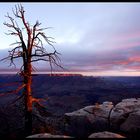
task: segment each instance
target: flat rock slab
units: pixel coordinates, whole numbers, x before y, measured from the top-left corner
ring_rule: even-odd
[[[71,138],[73,137],[62,135],[54,135],[47,133],[40,133],[42,134],[37,134],[26,137],[27,138]]]
[[[102,132],[100,132],[91,134],[88,138],[125,138],[125,137],[119,134],[114,133],[106,131]]]

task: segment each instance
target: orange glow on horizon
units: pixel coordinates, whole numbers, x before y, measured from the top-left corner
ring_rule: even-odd
[[[67,75],[65,76],[72,75],[70,76],[74,75],[73,76],[77,75],[90,76],[140,76],[140,71],[131,70],[127,69],[129,70],[121,71],[114,70],[110,71],[112,70],[108,71],[102,71],[96,72],[98,71],[94,72],[81,72],[83,71],[76,72],[72,71],[74,72],[64,72],[66,71],[62,72],[64,71],[60,72],[54,72],[52,73],[55,77],[55,75],[60,76],[58,75],[63,76]],[[51,75],[51,73],[52,72],[39,71],[37,72],[32,72],[32,74],[47,74]],[[18,72],[13,71],[11,72],[7,71],[4,71],[0,72],[0,74],[15,74]]]

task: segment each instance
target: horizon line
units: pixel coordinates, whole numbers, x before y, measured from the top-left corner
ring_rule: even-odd
[[[126,75],[122,75],[118,74],[119,75],[115,74],[114,75],[112,74],[113,75],[109,74],[111,75],[107,74],[101,74],[97,73],[99,74],[92,72],[88,73],[90,72],[51,72],[53,73],[49,72],[32,72],[32,74],[57,74],[55,75],[59,74],[57,75],[62,74],[69,74],[73,75],[71,74],[79,75],[79,74],[83,76],[87,76],[100,77],[140,77],[140,72],[139,75],[129,75],[131,74]],[[4,72],[5,71],[1,72],[0,71],[0,75],[6,75],[4,74],[11,75],[19,73],[17,72],[8,72],[10,71]]]

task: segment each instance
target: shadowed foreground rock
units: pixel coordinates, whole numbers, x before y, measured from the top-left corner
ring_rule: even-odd
[[[114,133],[106,131],[102,132],[100,132],[91,134],[88,138],[125,138],[125,137],[119,134]]]
[[[96,105],[88,106],[79,110],[75,111],[71,113],[65,113],[65,122],[66,120],[65,128],[68,135],[73,135],[77,137],[88,137],[88,135],[94,132],[104,131],[105,130],[109,129],[109,122],[110,112],[113,107],[113,106],[112,102],[104,102],[103,104],[99,105],[98,104]]]
[[[110,130],[116,132],[121,132],[128,136],[129,137],[136,137],[134,136],[140,137],[140,98],[131,98],[129,99],[125,99],[120,102],[114,106],[112,103],[113,102],[103,102],[103,104],[97,105],[88,106],[79,110],[69,113],[65,113],[65,129],[68,135],[74,136],[77,137],[86,137],[95,132],[110,131]]]
[[[62,135],[54,135],[47,133],[43,133],[41,134],[37,134],[26,137],[27,138],[71,138],[73,137]]]
[[[125,137],[119,134],[114,133],[106,131],[102,132],[100,132],[91,134],[88,138],[125,138]],[[27,138],[75,138],[73,137],[62,135],[54,135],[47,133],[43,133],[41,134],[37,134],[26,137]]]
[[[130,114],[126,120],[120,127],[121,130],[129,134],[137,134],[135,135],[140,134],[140,110],[135,112],[134,112]]]
[[[114,129],[118,130],[120,127],[121,126],[123,131],[128,131],[129,128],[130,131],[128,132],[132,131],[130,129],[130,126],[133,127],[131,126],[135,127],[134,130],[138,125],[139,123],[140,125],[140,121],[138,123],[138,120],[140,120],[140,114],[136,112],[140,111],[140,98],[136,99],[137,98],[129,98],[131,99],[127,99],[121,100],[123,101],[119,103],[112,109],[110,117],[111,127]],[[131,118],[134,121],[130,121]],[[137,131],[133,131],[134,133]],[[129,121],[129,125],[128,123]]]

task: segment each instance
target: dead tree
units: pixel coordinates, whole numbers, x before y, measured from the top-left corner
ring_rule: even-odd
[[[6,17],[9,19],[9,22],[5,22],[4,25],[8,27],[10,29],[8,34],[6,35],[10,35],[18,37],[18,41],[10,45],[16,45],[13,49],[9,51],[9,56],[1,60],[10,60],[10,66],[14,65],[15,67],[15,60],[21,58],[22,62],[22,66],[21,66],[19,74],[23,77],[24,81],[22,86],[19,88],[22,89],[22,87],[24,91],[22,96],[24,96],[25,108],[25,125],[26,135],[30,135],[32,132],[32,103],[39,100],[34,100],[36,99],[32,97],[32,91],[31,87],[32,81],[32,72],[34,68],[32,64],[34,62],[41,61],[45,61],[49,62],[52,72],[53,65],[55,65],[62,68],[60,61],[59,54],[56,50],[53,45],[54,42],[52,37],[48,37],[45,33],[44,30],[49,29],[47,28],[40,28],[41,23],[38,21],[32,26],[26,21],[25,17],[25,13],[24,9],[22,5],[17,5],[13,11],[14,16],[15,18],[14,18],[13,18],[7,13]],[[43,38],[45,40],[47,44],[51,46],[53,48],[53,52],[48,52],[44,46],[43,42]],[[21,21],[22,25],[23,23],[23,28],[19,27],[18,23],[16,22],[16,18]],[[27,43],[26,41],[25,34],[23,34],[23,31],[25,31],[27,39]]]

